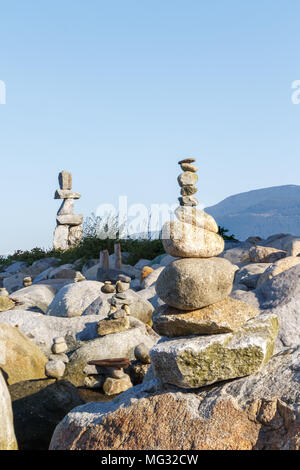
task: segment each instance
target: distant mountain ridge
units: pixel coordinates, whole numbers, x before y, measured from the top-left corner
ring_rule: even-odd
[[[300,186],[296,185],[285,185],[255,190],[230,196],[214,206],[208,207],[204,210],[213,216],[219,225],[225,227],[239,239],[244,240],[250,236],[258,236],[265,238],[276,233],[289,233],[295,235],[300,235]]]

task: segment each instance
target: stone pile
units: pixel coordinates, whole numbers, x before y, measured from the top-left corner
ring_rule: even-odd
[[[83,372],[86,376],[84,381],[84,385],[90,388],[102,388],[104,393],[107,395],[115,395],[125,391],[132,387],[132,383],[128,374],[124,373],[124,368],[128,368],[130,365],[130,361],[126,358],[118,358],[114,359],[110,359],[89,361]]]
[[[82,196],[78,193],[72,191],[72,174],[66,171],[60,172],[58,177],[60,189],[58,189],[55,193],[54,199],[62,199],[63,201],[58,211],[56,220],[57,222],[57,226],[54,233],[54,238],[53,245],[55,249],[64,251],[78,244],[82,238],[83,228],[82,230],[83,215],[79,214],[79,215],[74,214],[74,201]]]
[[[153,327],[164,338],[149,352],[155,375],[164,382],[184,388],[198,388],[212,383],[248,375],[258,370],[272,355],[278,328],[278,321],[276,315],[260,315],[257,308],[229,297],[232,289],[236,267],[226,259],[219,257],[224,248],[224,239],[218,235],[218,227],[214,219],[203,211],[197,209],[183,197],[179,200],[182,205],[174,211],[178,221],[170,221],[165,224],[162,232],[163,244],[167,254],[180,258],[167,265],[158,278],[156,285],[156,291],[159,297],[165,304],[153,314]],[[179,178],[182,194],[188,191],[195,193],[194,185],[197,181],[196,168],[192,164],[193,158],[179,162],[184,172]]]

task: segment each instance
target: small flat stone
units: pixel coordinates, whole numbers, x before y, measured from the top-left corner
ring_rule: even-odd
[[[78,215],[73,214],[71,215],[60,215],[56,217],[57,223],[60,225],[66,225],[77,226],[82,224],[83,222],[83,216],[82,214],[78,214]]]
[[[189,163],[182,163],[181,165],[181,169],[184,171],[196,172],[195,173],[199,170],[198,169],[196,166]]]
[[[108,294],[117,292],[116,291],[115,286],[114,286],[111,284],[105,284],[103,287],[102,285],[101,292]]]
[[[60,190],[56,190],[55,194],[54,199],[79,199],[81,198],[81,194],[78,193],[70,190],[66,190],[58,189]]]
[[[125,368],[129,367],[130,363],[129,359],[125,357],[121,357],[123,358],[104,359],[100,360],[92,360],[88,362],[88,365],[94,365],[100,367],[112,367]]]
[[[188,158],[184,159],[178,162],[179,166],[180,165],[187,163],[188,164],[196,162],[196,160],[192,158]]]
[[[98,323],[98,327],[97,331],[100,336],[105,336],[107,335],[116,333],[127,330],[130,326],[130,322],[128,317],[124,317],[126,318],[121,318],[109,320],[102,320]]]
[[[120,280],[122,282],[126,283],[130,283],[132,279],[130,279],[132,278],[128,276],[123,274],[119,274],[121,275],[118,275],[118,280]]]

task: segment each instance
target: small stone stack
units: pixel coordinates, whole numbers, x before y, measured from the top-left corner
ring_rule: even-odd
[[[198,205],[198,199],[193,195],[197,193],[197,187],[194,185],[198,182],[198,177],[196,173],[199,169],[193,164],[196,160],[188,157],[187,159],[181,160],[179,164],[184,172],[178,176],[178,182],[181,188],[181,196],[179,200],[181,206],[188,206],[192,207]]]
[[[178,221],[167,222],[163,228],[162,235],[165,251],[172,256],[180,258],[167,265],[158,278],[156,285],[157,295],[166,303],[153,314],[153,328],[165,338],[151,350],[150,355],[155,374],[164,382],[183,388],[196,388],[221,381],[248,375],[258,370],[272,355],[278,328],[278,321],[276,315],[260,315],[257,308],[229,297],[233,284],[236,267],[227,260],[218,256],[224,249],[224,239],[218,235],[218,226],[213,218],[204,212],[195,208],[196,201],[185,201],[184,196],[179,200],[182,204],[174,211]],[[178,178],[183,193],[196,191],[191,187],[197,180],[195,172],[190,172],[191,159],[179,162],[185,172]]]
[[[63,201],[57,215],[56,222],[57,220],[57,226],[54,233],[54,239],[53,243],[54,249],[65,251],[66,250],[77,245],[81,241],[83,232],[82,225],[83,219],[83,215],[74,215],[74,201],[82,196],[78,193],[72,191],[72,174],[66,171],[59,172],[58,180],[60,189],[55,192],[54,199],[62,199]]]

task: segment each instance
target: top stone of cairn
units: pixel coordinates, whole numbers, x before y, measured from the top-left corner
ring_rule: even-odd
[[[72,188],[72,174],[64,170],[60,172],[58,177],[59,185],[61,190],[71,190]]]

